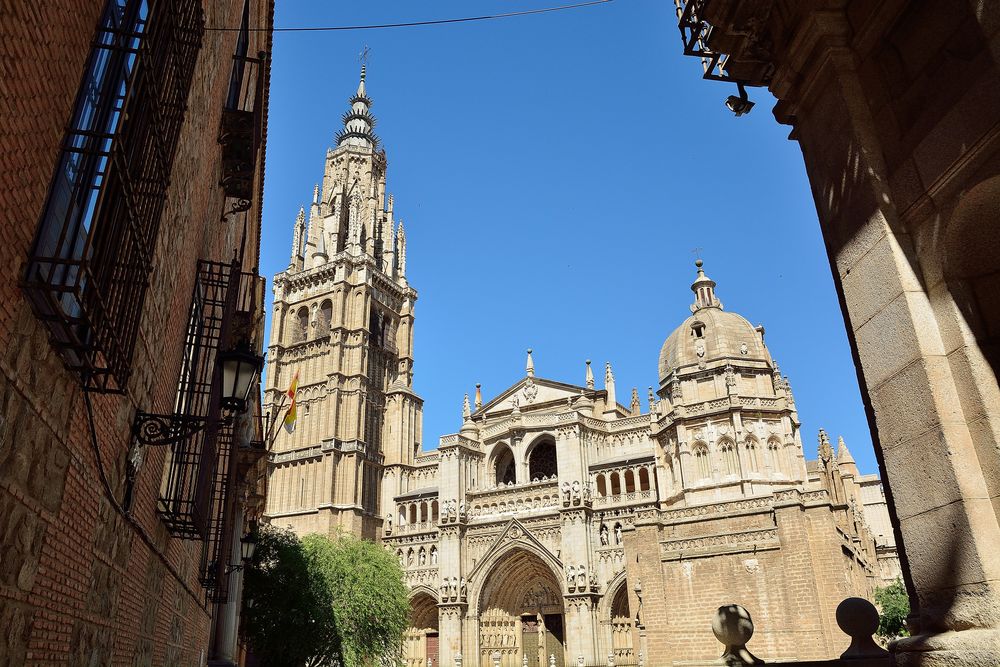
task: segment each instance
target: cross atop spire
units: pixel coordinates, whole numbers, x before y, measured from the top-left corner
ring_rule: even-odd
[[[355,95],[349,99],[352,108],[341,117],[345,127],[337,133],[335,138],[338,146],[345,144],[375,149],[379,142],[378,137],[372,132],[377,120],[369,111],[373,101],[367,96],[366,87],[366,63],[368,56],[367,46],[361,55],[362,63],[359,82]]]

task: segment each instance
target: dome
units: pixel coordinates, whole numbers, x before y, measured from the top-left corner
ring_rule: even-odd
[[[724,311],[714,292],[715,283],[704,274],[701,260],[697,260],[698,276],[692,287],[697,299],[691,307],[693,314],[689,317],[666,338],[659,357],[659,378],[662,385],[672,373],[686,367],[696,366],[724,359],[771,364],[771,358],[763,342],[763,336],[751,323],[739,314]]]

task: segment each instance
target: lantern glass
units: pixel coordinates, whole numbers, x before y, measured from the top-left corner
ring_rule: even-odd
[[[249,342],[244,340],[234,348],[220,354],[222,382],[222,405],[227,410],[238,413],[245,412],[248,406],[248,396],[255,380],[260,372],[263,360],[260,356],[255,355],[250,349]]]
[[[254,532],[243,537],[241,541],[241,556],[243,561],[248,561],[252,559],[257,543],[257,538]]]

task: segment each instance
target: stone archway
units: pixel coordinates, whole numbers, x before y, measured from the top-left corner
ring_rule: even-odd
[[[547,667],[550,654],[555,656],[557,667],[563,667],[565,640],[561,582],[551,568],[537,555],[525,549],[515,548],[500,558],[485,575],[483,587],[479,597],[479,667],[494,667],[493,655],[499,653],[501,667],[522,667],[526,657],[528,667]]]
[[[628,665],[637,664],[635,651],[636,641],[634,616],[631,612],[628,593],[627,580],[623,577],[613,595],[607,611],[608,615],[609,641],[610,651],[614,653],[616,665]]]
[[[403,657],[405,667],[426,667],[432,663],[435,667],[440,664],[438,645],[438,630],[439,626],[437,601],[432,595],[425,591],[419,591],[411,596],[410,603],[409,625],[404,632]]]

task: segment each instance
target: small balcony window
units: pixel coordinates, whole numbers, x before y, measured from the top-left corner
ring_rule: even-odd
[[[222,148],[222,169],[220,184],[227,196],[238,200],[242,204],[236,206],[234,210],[247,210],[253,197],[254,177],[257,154],[260,146],[263,96],[267,62],[263,51],[255,57],[248,57],[249,37],[249,0],[244,5],[242,21],[234,54],[228,94],[220,125],[219,142]]]

